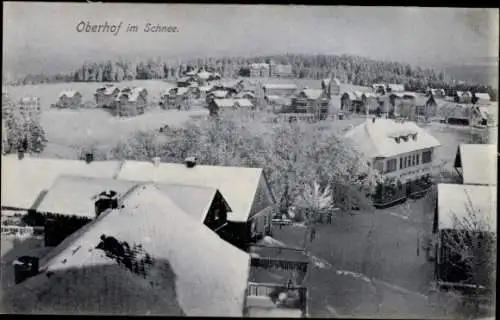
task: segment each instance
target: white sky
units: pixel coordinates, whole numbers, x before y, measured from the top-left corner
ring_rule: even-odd
[[[66,71],[80,65],[84,61],[98,61],[119,56],[147,58],[153,56],[172,57],[184,55],[199,57],[218,55],[251,55],[288,52],[293,53],[355,54],[376,59],[391,60],[420,64],[457,63],[471,63],[488,58],[498,59],[499,15],[497,9],[489,9],[374,7],[266,6],[145,4],[41,3],[4,2],[4,65],[7,70],[15,72]],[[180,31],[176,34],[160,33],[124,33],[124,25],[118,35],[75,32],[76,24],[83,20],[94,24],[111,23],[137,24],[142,27],[147,22],[178,26]]]

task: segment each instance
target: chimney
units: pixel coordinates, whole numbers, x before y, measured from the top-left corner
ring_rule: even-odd
[[[85,159],[86,163],[91,163],[94,159],[94,154],[92,153],[86,153],[85,155]]]
[[[160,161],[160,157],[154,157],[153,156],[152,161],[155,167],[159,167]]]
[[[20,150],[18,152],[18,159],[21,160],[23,159],[25,154],[24,155],[24,151]]]
[[[27,256],[22,256],[13,262],[14,271],[15,283],[18,284],[31,277],[36,276],[39,272],[39,258],[35,257]]]
[[[376,119],[374,116],[372,119],[372,123],[375,123]]]
[[[107,190],[100,193],[96,202],[95,203],[95,210],[96,218],[102,213],[107,210],[110,209],[114,209],[118,208],[118,193],[112,190]]]
[[[185,163],[188,168],[192,168],[196,166],[197,161],[196,157],[192,156],[193,157],[188,157],[185,159]]]

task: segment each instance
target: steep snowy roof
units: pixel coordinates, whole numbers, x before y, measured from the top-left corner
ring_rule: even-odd
[[[112,178],[118,173],[120,166],[120,161],[95,161],[88,163],[84,161],[60,159],[33,158],[26,155],[24,159],[20,160],[15,155],[2,156],[1,175],[2,182],[1,187],[1,203],[2,207],[9,207],[21,209],[29,209],[37,206],[41,196],[51,187],[59,175],[77,175],[85,177],[105,177]]]
[[[105,303],[115,303],[116,313],[120,313],[121,308],[128,308],[128,295],[123,297],[116,291],[110,292],[109,288],[129,288],[128,293],[140,288],[142,294],[131,298],[140,300],[143,306],[142,310],[149,309],[157,315],[179,315],[178,305],[186,316],[226,316],[241,317],[249,270],[249,255],[224,241],[208,228],[194,220],[162,192],[152,185],[144,185],[136,188],[125,199],[123,208],[106,212],[60,244],[49,258],[41,261],[41,271],[55,273],[50,277],[43,274],[27,280],[18,286],[25,290],[29,288],[29,294],[16,298],[20,304],[30,305],[41,303],[58,306],[60,300],[66,303],[63,296],[68,290],[73,298],[66,308],[70,313],[75,306],[81,309],[96,307],[84,299],[92,295],[86,294],[80,297],[80,293],[86,293],[89,289]],[[144,278],[116,265],[115,261],[105,256],[101,250],[96,248],[102,234],[113,237],[122,242],[126,241],[130,246],[140,244],[143,248],[155,261],[151,271]],[[70,270],[77,270],[69,281],[59,284],[60,279],[58,275]],[[55,285],[63,288],[46,294],[46,290]],[[101,267],[102,272],[89,273],[85,270]],[[118,293],[119,298],[107,296]],[[106,271],[106,266],[113,266],[113,269]],[[96,291],[104,287],[109,290]]]
[[[38,211],[71,216],[79,216],[91,219],[95,219],[95,210],[94,206],[98,194],[104,191],[112,190],[117,192],[118,198],[122,198],[128,192],[142,182],[123,180],[117,180],[110,178],[91,178],[75,176],[60,176],[47,193],[43,200],[38,207]],[[218,191],[214,188],[195,186],[176,184],[155,184],[156,187],[171,199],[187,213],[198,221],[203,222],[215,196]]]
[[[487,231],[496,232],[497,217],[496,216],[497,208],[496,187],[490,186],[467,185],[453,184],[438,184],[438,201],[439,219],[438,223],[440,229],[456,229],[464,224],[464,219],[473,220],[470,222],[478,222],[478,228]]]
[[[490,144],[460,144],[457,151],[456,160],[460,160],[459,163],[455,163],[458,168],[462,168],[463,180],[463,184],[492,185],[496,185],[497,159],[497,149],[496,145]]]
[[[374,122],[370,119],[352,129],[345,134],[345,138],[349,139],[357,150],[368,158],[383,157],[389,157],[418,150],[440,146],[440,142],[437,139],[413,122],[406,121],[401,123],[390,119],[377,118]],[[416,141],[410,137],[408,141],[400,140],[398,144],[396,137],[409,135],[417,133]]]
[[[197,165],[192,168],[188,168],[185,164],[167,163],[161,163],[156,166],[152,163],[148,162],[132,161],[125,161],[117,178],[119,179],[137,181],[152,181],[160,183],[168,183],[193,185],[214,188],[219,190],[226,200],[232,210],[228,215],[228,220],[246,222],[250,215],[256,192],[259,187],[260,178],[264,176],[261,168],[252,168],[221,166]]]

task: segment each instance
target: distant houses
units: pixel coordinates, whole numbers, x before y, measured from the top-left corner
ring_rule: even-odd
[[[253,63],[249,65],[250,73],[250,77],[265,77],[286,78],[293,77],[294,75],[292,67],[290,64],[277,64],[272,61],[268,63]]]
[[[270,68],[269,64],[265,63],[252,63],[249,68],[250,70],[250,76],[253,77],[268,77],[270,74]]]
[[[421,128],[413,122],[401,121],[396,121],[392,119],[374,118],[368,120],[347,132],[345,136],[369,163],[375,169],[383,175],[385,182],[379,185],[373,197],[375,206],[380,207],[388,206],[410,197],[417,196],[427,191],[431,184],[431,176],[433,172],[433,164],[435,156],[435,149],[440,146],[440,142],[430,134]]]
[[[118,87],[113,84],[106,84],[105,86],[99,87],[94,95],[95,103],[96,103],[96,107],[101,108],[110,108],[113,104],[115,99],[120,91]]]
[[[58,95],[58,100],[55,104],[55,108],[78,108],[82,106],[82,96],[78,91],[72,90],[66,90],[62,92]]]
[[[173,108],[181,110],[182,109],[184,110],[190,108],[190,103],[193,97],[193,89],[195,88],[189,87],[174,87],[165,92],[161,93],[159,105],[164,109],[171,109]]]
[[[148,93],[146,89],[138,87],[132,88],[125,88],[120,91],[114,100],[113,107],[113,111],[117,116],[124,117],[135,116],[139,115],[144,114],[148,101],[147,97]]]

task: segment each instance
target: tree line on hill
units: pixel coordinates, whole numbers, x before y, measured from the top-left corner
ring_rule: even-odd
[[[75,71],[67,74],[45,75],[28,75],[15,83],[20,84],[32,84],[56,82],[108,82],[139,79],[174,79],[180,77],[190,70],[202,67],[209,71],[218,72],[224,77],[241,76],[249,76],[249,69],[251,63],[272,61],[279,64],[290,64],[295,77],[320,80],[329,77],[332,72],[342,83],[364,86],[369,86],[375,83],[393,83],[404,84],[407,91],[423,91],[428,87],[445,89],[448,95],[453,95],[455,90],[479,92],[487,92],[495,101],[497,97],[497,91],[489,85],[457,81],[443,71],[427,68],[414,67],[409,64],[395,62],[375,60],[363,57],[348,55],[312,55],[286,54],[284,55],[262,56],[247,58],[239,57],[194,59],[181,62],[170,63],[158,58],[150,59],[136,63],[127,60],[109,61],[97,63],[85,63]]]

